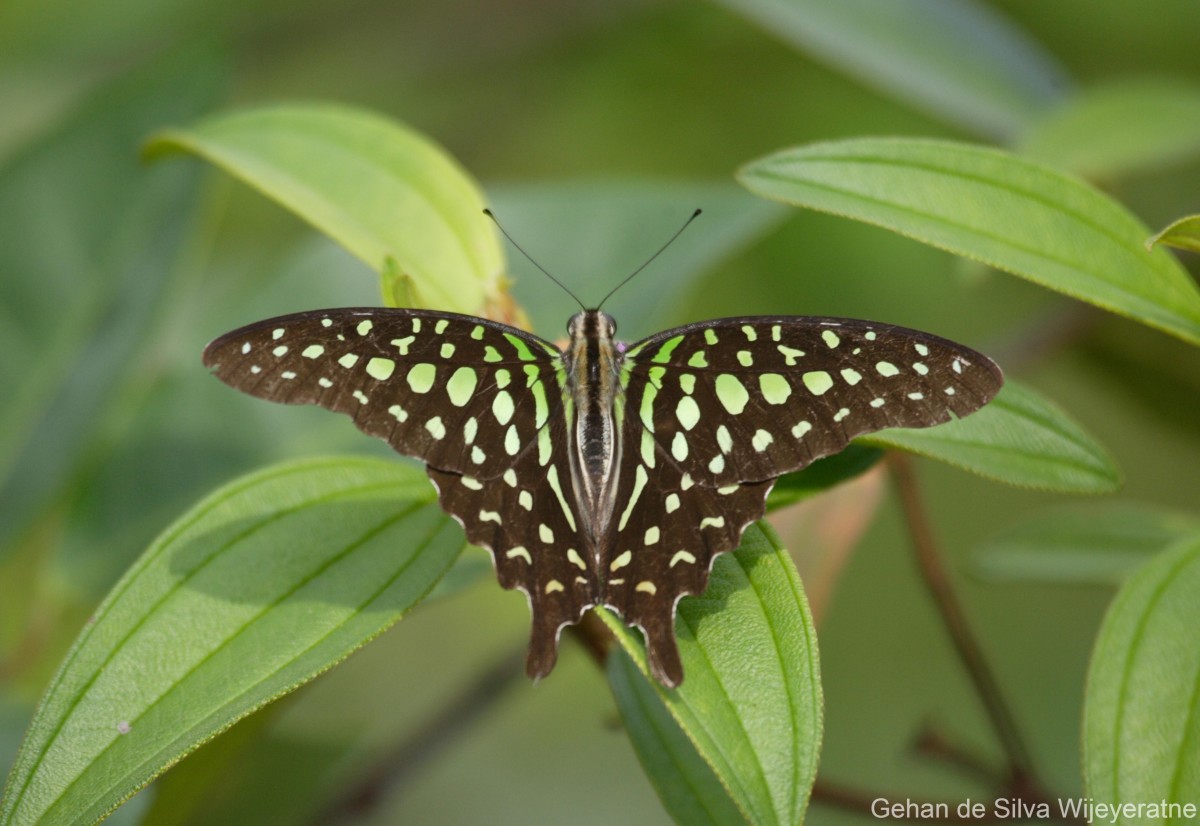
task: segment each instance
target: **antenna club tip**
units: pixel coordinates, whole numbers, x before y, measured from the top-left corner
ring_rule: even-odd
[[[702,214],[703,210],[700,208],[696,208],[692,216],[694,218]]]
[[[481,210],[483,214],[489,217],[495,217],[489,207],[485,207]]]

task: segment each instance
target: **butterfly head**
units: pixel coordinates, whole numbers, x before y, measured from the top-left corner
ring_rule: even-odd
[[[614,318],[601,310],[595,309],[582,311],[571,316],[567,326],[568,334],[572,340],[598,339],[611,341],[614,337],[616,332],[616,323]]]

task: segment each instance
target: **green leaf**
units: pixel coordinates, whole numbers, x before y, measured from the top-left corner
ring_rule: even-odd
[[[4,289],[0,310],[0,385],[6,388],[0,408],[0,546],[8,544],[51,501],[72,499],[66,489],[107,425],[122,391],[127,391],[155,324],[160,322],[165,298],[181,274],[177,259],[188,236],[198,181],[194,169],[147,169],[136,161],[135,148],[144,133],[166,119],[194,117],[218,98],[226,77],[221,61],[211,53],[187,53],[150,64],[95,93],[89,104],[0,168],[0,260]]]
[[[740,550],[716,558],[707,591],[679,602],[676,632],[685,672],[684,682],[674,691],[653,683],[653,695],[663,704],[747,819],[754,824],[792,824],[802,822],[816,772],[822,732],[822,707],[816,637],[800,581],[786,551],[770,528],[759,522],[745,532]],[[622,714],[635,722],[631,730],[645,765],[674,765],[662,781],[659,791],[672,813],[694,805],[716,815],[708,791],[689,804],[675,798],[687,793],[679,779],[697,781],[692,762],[678,751],[678,739],[637,722],[646,713],[622,705]],[[640,637],[608,612],[598,612],[643,675],[649,674]],[[638,691],[637,702],[647,701],[651,694]],[[635,699],[620,688],[616,699]]]
[[[1191,516],[1141,504],[1107,502],[1102,505],[1089,505],[1062,509],[1037,515],[1010,528],[981,545],[972,556],[972,571],[982,578],[996,582],[1046,582],[1068,584],[1118,584],[1124,581],[1129,572],[1186,535],[1200,531],[1200,520]]]
[[[1064,72],[1049,53],[994,9],[969,0],[733,0],[721,2],[757,21],[771,32],[866,83],[947,122],[985,136],[1001,138],[1020,132],[1043,110],[1056,103],[1070,87]]]
[[[1170,548],[1131,577],[1117,594],[1100,630],[1089,671],[1084,716],[1084,770],[1088,793],[1099,803],[1128,804],[1160,802],[1196,804],[1200,799],[1200,650],[1195,633],[1200,626],[1200,534],[1195,534]],[[1179,823],[1187,818],[1123,814],[1116,823]]]
[[[1163,78],[1122,80],[1088,89],[1073,97],[1060,109],[1036,124],[1023,138],[1020,148],[1023,153],[1091,179],[1107,179],[1129,175],[1181,161],[1200,153],[1200,88],[1191,83]]]
[[[439,508],[424,473],[412,465],[371,459],[330,458],[279,465],[234,482],[210,496],[163,533],[114,588],[77,641],[42,700],[9,779],[0,824],[93,823],[183,756],[249,713],[323,672],[392,624],[425,595],[452,564],[463,546],[462,532]]]
[[[1160,244],[1192,252],[1200,252],[1200,215],[1192,215],[1180,219],[1172,223],[1146,241],[1148,249]]]
[[[500,294],[503,258],[493,225],[481,214],[486,202],[478,186],[444,150],[413,130],[370,112],[332,105],[295,105],[262,108],[221,115],[184,128],[162,131],[147,144],[146,154],[153,158],[172,151],[191,152],[219,166],[269,196],[341,244],[376,271],[382,271],[389,255],[432,307],[479,314]]]
[[[1121,478],[1113,458],[1061,409],[1028,387],[1009,379],[995,399],[982,409],[964,418],[926,429],[890,429],[859,438],[858,442],[900,449],[937,459],[995,480],[1018,486],[1073,493],[1094,493],[1109,492],[1119,487]]]
[[[626,653],[619,649],[613,651],[607,662],[606,672],[627,732],[645,772],[657,791],[666,809],[677,824],[746,824],[746,819],[725,790],[712,768],[704,760],[667,709],[653,687]]]
[[[884,457],[884,451],[877,448],[852,443],[843,452],[817,460],[799,472],[788,474],[779,478],[768,497],[767,503],[768,511],[794,504],[858,476],[874,467]]]
[[[739,172],[740,182],[761,196],[877,224],[929,244],[990,264],[1042,285],[1157,328],[1200,345],[1200,293],[1191,277],[1168,253],[1143,247],[1149,230],[1119,204],[1078,179],[1002,151],[956,143],[915,139],[884,138],[840,141],[790,149],[750,163]]]

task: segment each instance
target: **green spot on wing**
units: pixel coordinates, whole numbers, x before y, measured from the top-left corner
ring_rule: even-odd
[[[764,398],[769,404],[778,405],[785,403],[791,394],[791,385],[782,375],[773,373],[764,373],[759,376],[760,389]]]
[[[426,393],[431,389],[436,377],[436,369],[434,365],[429,363],[418,363],[412,367],[407,376],[407,381],[411,389],[416,393]]]
[[[645,388],[643,396],[641,401],[640,414],[643,425],[652,433],[654,430],[654,400],[657,394],[657,388],[652,384],[648,384]]]
[[[396,365],[394,361],[388,358],[372,357],[368,362],[365,369],[368,374],[377,380],[382,381],[386,380],[391,377],[395,369]]]
[[[530,390],[534,398],[535,404],[535,427],[541,429],[548,419],[548,406],[544,383],[538,380],[531,385]]]
[[[435,416],[426,422],[425,426],[434,439],[441,440],[446,434],[446,428],[440,417]]]
[[[689,396],[684,396],[678,402],[676,408],[676,415],[680,423],[685,429],[689,430],[693,429],[700,419],[700,410],[695,400]]]
[[[722,374],[717,377],[715,384],[715,389],[718,399],[728,412],[732,414],[739,414],[744,410],[749,399],[749,395],[745,387],[737,377],[731,374]]]
[[[833,385],[833,381],[829,373],[822,371],[811,371],[803,374],[802,379],[806,387],[811,392],[815,395],[821,395],[828,391]]]
[[[514,403],[510,394],[506,391],[499,391],[493,399],[492,410],[497,421],[502,425],[506,425],[511,420],[515,410]]]
[[[465,406],[474,393],[477,385],[477,371],[473,368],[464,366],[458,368],[452,375],[446,386],[447,392],[452,403],[456,406],[461,407]]]
[[[526,341],[521,338],[510,333],[504,333],[504,337],[511,343],[522,361],[533,361],[535,358]]]
[[[668,363],[673,352],[684,339],[684,336],[680,335],[667,340],[662,343],[652,359],[652,361],[661,364]]]

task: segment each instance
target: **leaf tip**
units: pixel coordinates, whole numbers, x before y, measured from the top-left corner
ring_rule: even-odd
[[[138,152],[139,159],[144,163],[154,162],[166,156],[181,154],[185,151],[181,133],[174,129],[168,128],[154,133],[144,140],[140,146]]]

